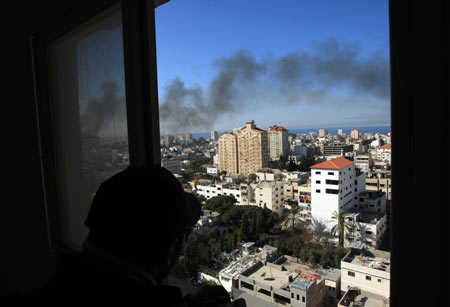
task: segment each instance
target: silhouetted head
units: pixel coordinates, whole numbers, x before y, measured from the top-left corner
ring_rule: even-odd
[[[161,265],[168,266],[168,255],[172,256],[174,261],[178,258],[184,239],[200,217],[201,206],[196,197],[184,191],[179,181],[167,169],[156,166],[130,167],[120,172],[101,184],[95,196],[85,223],[90,230],[88,238],[95,246],[113,255],[140,266],[149,267]]]

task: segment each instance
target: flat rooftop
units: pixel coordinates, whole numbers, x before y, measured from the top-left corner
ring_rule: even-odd
[[[344,258],[342,261],[349,263],[355,264],[361,266],[370,268],[390,273],[390,253],[385,251],[377,250],[373,250],[369,251],[365,250],[352,249],[350,253],[346,256]]]
[[[321,278],[319,279],[326,279],[330,280],[335,281],[339,279],[341,275],[341,271],[337,269],[315,269],[308,265],[295,262],[295,261],[288,259],[281,265],[284,265],[292,268],[298,272],[300,273],[311,274],[319,275]]]
[[[256,281],[279,289],[289,286],[289,275],[292,274],[288,271],[281,271],[275,268],[267,266],[263,266],[255,272],[249,275],[248,278],[256,280]]]
[[[346,301],[344,297],[341,299],[339,307],[340,306],[354,306],[377,307],[384,306],[388,307],[390,304],[389,305],[389,300],[382,296],[361,290],[360,294],[359,294],[355,297],[347,301]],[[346,292],[346,294],[344,296],[348,294]]]

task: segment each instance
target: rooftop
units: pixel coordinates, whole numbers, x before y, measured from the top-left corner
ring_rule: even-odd
[[[390,273],[390,253],[385,251],[377,250],[371,250],[371,251],[355,249],[351,249],[351,251],[344,257],[342,261],[345,262],[385,272]]]
[[[342,169],[348,166],[353,165],[353,161],[347,160],[344,156],[343,158],[342,156],[337,158],[314,165],[309,168],[314,169],[332,169],[337,170]]]

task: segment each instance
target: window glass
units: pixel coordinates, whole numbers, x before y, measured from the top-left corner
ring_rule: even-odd
[[[59,188],[59,203],[62,222],[63,242],[75,249],[80,248],[88,232],[84,224],[92,199],[98,187],[102,182],[129,165],[128,139],[126,113],[121,16],[120,8],[115,6],[107,10],[64,35],[49,45],[47,56],[49,67],[50,92],[54,130],[54,138],[56,153],[56,165]]]

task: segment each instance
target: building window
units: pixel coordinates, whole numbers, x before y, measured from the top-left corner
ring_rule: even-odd
[[[332,172],[328,172],[328,175],[334,175],[334,173]]]
[[[329,194],[338,194],[339,192],[339,190],[331,189],[326,189],[326,193]]]
[[[316,171],[315,174],[319,174],[320,176],[321,172],[320,171]]]
[[[380,279],[378,279],[378,282],[381,283],[383,281]]]
[[[371,280],[371,276],[367,276],[366,274],[366,280],[372,281]]]
[[[305,302],[305,296],[302,296],[302,302]]]
[[[316,193],[320,193],[320,189],[316,189]]]
[[[316,180],[316,184],[320,184],[321,183],[320,180]]]
[[[351,271],[348,271],[348,276],[355,277],[355,273]]]

